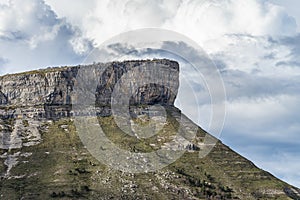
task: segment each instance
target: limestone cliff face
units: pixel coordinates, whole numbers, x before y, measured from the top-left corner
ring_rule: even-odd
[[[94,80],[92,87],[82,88],[85,90],[91,89],[94,96],[94,101],[91,106],[98,105],[96,114],[102,116],[107,116],[111,114],[111,110],[110,106],[112,93],[115,86],[120,81],[123,75],[131,76],[130,80],[126,80],[121,83],[123,94],[127,94],[129,90],[134,90],[131,96],[127,101],[131,104],[160,104],[173,105],[176,95],[179,83],[179,67],[177,62],[166,60],[146,60],[142,61],[132,61],[105,63],[99,63],[91,65],[48,69],[28,72],[12,75],[8,75],[0,77],[0,149],[11,149],[20,148],[37,144],[42,141],[39,133],[41,122],[48,120],[58,120],[64,117],[69,117],[75,115],[91,115],[89,108],[73,111],[72,106],[77,103],[82,103],[87,97],[83,95],[74,94],[74,88],[78,82],[78,72],[81,76],[81,81],[85,84],[90,84],[91,75]],[[135,87],[134,86],[138,79],[145,79],[146,74],[139,73],[137,78],[134,69],[137,67],[146,66],[150,67],[151,76],[160,78],[157,85],[151,83]],[[168,84],[172,84],[172,93],[168,87]]]
[[[25,116],[26,115],[36,118],[40,118],[55,119],[72,115],[72,104],[77,101],[73,95],[74,84],[76,86],[78,70],[87,71],[92,69],[94,74],[98,79],[97,88],[95,95],[96,99],[95,104],[109,106],[114,87],[124,74],[130,75],[135,67],[146,65],[151,66],[161,65],[167,69],[155,69],[151,70],[152,76],[157,77],[159,76],[161,80],[160,84],[150,83],[137,88],[136,87],[130,100],[130,104],[162,104],[173,105],[175,100],[179,83],[179,67],[177,62],[164,59],[165,60],[152,60],[130,61],[106,63],[100,63],[84,66],[57,68],[29,72],[13,75],[8,75],[0,77],[0,106],[7,109],[0,109],[0,114],[2,118],[8,118],[13,115],[16,115],[15,108],[21,108],[19,115]],[[136,79],[144,79],[143,75],[139,77],[135,77],[133,73],[132,80],[126,83],[124,89],[132,90]],[[172,82],[172,92],[166,85]],[[87,81],[90,77],[86,77]]]

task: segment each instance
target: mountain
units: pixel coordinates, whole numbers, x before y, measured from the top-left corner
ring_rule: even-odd
[[[52,68],[2,76],[0,82],[0,199],[166,199],[300,199],[300,190],[278,179],[269,173],[256,167],[253,163],[235,152],[192,122],[175,107],[174,103],[179,85],[179,64],[175,61],[164,59],[100,63],[83,66]],[[94,130],[100,127],[104,134],[102,139],[92,135]],[[213,147],[207,156],[200,156],[209,146]],[[156,134],[146,132],[153,128],[161,127]],[[149,162],[147,155],[151,155],[156,158],[156,163]],[[126,127],[136,130],[136,136],[131,132],[126,133]],[[127,102],[129,111],[125,112],[122,107]],[[208,139],[214,144],[204,142]]]

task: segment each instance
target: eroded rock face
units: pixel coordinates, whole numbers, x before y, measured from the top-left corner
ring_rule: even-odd
[[[120,89],[120,95],[134,94],[129,98],[131,105],[137,104],[142,105],[154,104],[173,105],[176,97],[179,85],[179,66],[177,62],[166,60],[158,60],[154,61],[136,61],[134,62],[112,63],[107,66],[105,71],[101,73],[99,83],[97,87],[96,98],[97,103],[106,105],[110,104],[112,94],[117,83],[119,83]],[[144,79],[145,84],[142,83]],[[122,78],[123,75],[126,78]],[[121,95],[119,98],[123,98]]]
[[[64,117],[69,117],[73,115],[90,115],[95,114],[86,109],[73,111],[72,106],[77,103],[82,103],[86,97],[82,96],[74,95],[74,88],[78,82],[78,73],[81,73],[84,84],[94,79],[90,84],[96,84],[91,87],[94,99],[91,106],[98,105],[97,110],[98,115],[106,116],[111,114],[111,110],[110,106],[113,91],[117,83],[121,83],[121,88],[120,95],[116,98],[121,99],[126,94],[131,91],[128,101],[130,105],[143,104],[154,104],[173,105],[175,100],[179,83],[179,67],[177,62],[163,59],[164,60],[152,60],[130,61],[106,63],[99,63],[91,65],[48,69],[22,73],[14,75],[8,75],[0,77],[0,149],[17,149],[23,146],[31,146],[39,143],[41,139],[39,132],[39,124],[47,120],[57,120]],[[137,76],[135,68],[146,65],[152,77],[159,77],[158,82],[141,85],[135,85],[138,80],[146,79],[147,74],[142,71]],[[127,80],[122,80],[123,75],[127,76]],[[172,83],[172,91],[168,86]],[[83,88],[84,90],[91,88]]]
[[[8,99],[6,95],[0,90],[0,105],[4,105],[8,104]]]
[[[127,94],[127,90],[129,91],[135,88],[130,99],[130,104],[158,104],[173,105],[175,100],[179,83],[179,66],[177,62],[164,59],[162,60],[128,61],[121,62],[101,63],[84,66],[69,67],[35,71],[13,75],[7,75],[0,78],[0,84],[2,89],[0,91],[0,106],[11,107],[9,108],[22,107],[20,115],[29,115],[36,118],[58,119],[62,117],[68,117],[72,115],[72,104],[77,101],[73,95],[74,86],[76,85],[78,71],[86,71],[93,70],[94,77],[98,78],[97,88],[95,92],[95,104],[103,106],[109,106],[111,102],[111,96],[117,82],[121,80],[121,78],[125,73],[130,79],[122,88],[123,92]],[[138,87],[134,87],[135,81],[146,79],[141,72],[138,77],[131,71],[135,68],[146,64],[150,67],[160,65],[161,68],[154,68],[151,70],[151,76],[160,78],[160,84],[155,84],[151,83]],[[3,113],[3,108],[0,114],[2,118],[10,118],[14,113],[10,110]],[[172,82],[172,90],[166,86]],[[85,77],[87,82],[91,77]]]

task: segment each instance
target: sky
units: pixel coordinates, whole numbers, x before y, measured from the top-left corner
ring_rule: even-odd
[[[75,1],[65,0],[0,0],[0,74],[12,73],[55,66],[74,65],[80,64],[92,50],[111,38],[124,32],[142,28],[160,28],[174,31],[188,37],[200,46],[213,61],[221,74],[226,92],[226,117],[220,139],[227,145],[252,161],[259,167],[264,169],[287,182],[296,186],[300,187],[300,56],[300,13],[297,9],[300,5],[300,1],[294,0],[165,0],[79,0]],[[203,102],[183,109],[183,113],[191,113],[195,106],[205,114],[209,111],[208,102]],[[204,128],[209,127],[206,119],[199,119],[191,114],[191,118]]]

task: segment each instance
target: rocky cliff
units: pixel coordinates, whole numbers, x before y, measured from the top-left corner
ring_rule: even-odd
[[[173,105],[175,100],[179,83],[179,67],[177,62],[166,60],[148,60],[144,61],[131,61],[104,63],[99,63],[90,65],[71,67],[52,68],[36,71],[27,72],[13,75],[7,75],[0,77],[0,148],[7,149],[19,148],[39,143],[41,139],[38,129],[39,124],[43,121],[52,120],[58,120],[65,117],[70,117],[76,115],[91,116],[89,115],[107,116],[111,115],[111,97],[115,85],[121,81],[121,77],[125,74],[132,78],[122,87],[123,93],[128,93],[129,90],[134,90],[129,101],[130,105],[156,104],[169,105]],[[93,84],[94,91],[90,91],[95,97],[91,105],[86,106],[82,109],[72,110],[73,104],[79,104],[89,97],[73,95],[74,88],[80,79],[86,85]],[[138,79],[146,79],[147,74],[143,74],[139,73],[137,77],[133,69],[145,66],[150,67],[151,77],[161,77],[158,84],[151,83],[138,87],[134,87]],[[172,84],[172,92],[169,87],[165,87]],[[83,90],[90,90],[86,86]],[[90,111],[96,109],[96,113]],[[94,79],[91,83],[92,77]],[[123,97],[116,97],[119,99]]]
[[[150,83],[135,89],[135,93],[130,100],[130,104],[160,104],[173,105],[176,96],[179,83],[179,67],[177,62],[166,60],[148,60],[146,61],[132,61],[105,63],[99,63],[91,65],[71,67],[54,68],[12,75],[8,75],[0,77],[0,106],[2,109],[0,115],[3,118],[8,118],[12,115],[21,115],[25,117],[36,118],[58,119],[62,117],[68,117],[75,114],[71,112],[73,103],[77,102],[77,99],[73,99],[72,93],[77,81],[77,77],[78,71],[84,72],[93,70],[93,77],[98,77],[97,88],[95,92],[95,105],[105,106],[109,106],[113,89],[117,83],[124,74],[133,77],[123,89],[133,90],[136,79],[146,79],[142,75],[138,77],[130,71],[134,68],[151,64],[154,68],[151,71],[153,77],[158,77],[159,74],[163,78],[160,85]],[[169,90],[166,83],[172,83],[174,92]],[[90,81],[90,77],[84,77],[86,82]],[[16,108],[19,108],[20,113],[16,113]],[[168,74],[161,74],[167,70]],[[155,68],[156,65],[160,65],[160,68]]]

